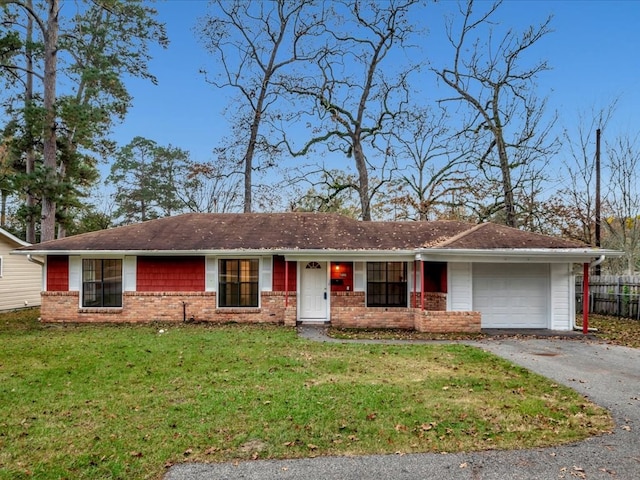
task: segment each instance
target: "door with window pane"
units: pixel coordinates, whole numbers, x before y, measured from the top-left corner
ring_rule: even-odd
[[[310,321],[323,322],[327,320],[327,309],[328,305],[327,292],[328,279],[326,262],[317,262],[313,261],[308,263],[301,269],[300,318],[301,321]]]

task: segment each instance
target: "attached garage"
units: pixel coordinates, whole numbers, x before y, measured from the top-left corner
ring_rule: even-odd
[[[549,322],[550,316],[550,269],[548,264],[503,264],[477,263],[473,266],[473,310],[481,312],[482,316],[481,324],[482,328],[518,328],[541,329],[550,328]]]

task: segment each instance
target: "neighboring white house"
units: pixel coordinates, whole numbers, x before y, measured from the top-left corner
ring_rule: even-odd
[[[29,260],[29,258],[21,255],[10,255],[11,251],[17,248],[28,246],[31,244],[21,240],[0,227],[0,311],[41,305],[42,277],[42,266]]]

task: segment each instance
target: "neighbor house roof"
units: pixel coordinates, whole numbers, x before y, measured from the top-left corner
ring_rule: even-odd
[[[587,245],[569,240],[526,232],[516,229],[489,223],[477,225],[457,221],[405,222],[363,222],[336,214],[291,212],[287,213],[220,214],[193,213],[175,216],[68,237],[21,248],[20,252],[57,253],[80,253],[89,251],[138,252],[179,252],[256,250],[277,251],[367,251],[441,249],[591,249]]]
[[[19,246],[27,246],[31,245],[28,242],[24,241],[7,231],[1,228],[0,229],[0,237],[3,237],[9,240],[13,243]]]

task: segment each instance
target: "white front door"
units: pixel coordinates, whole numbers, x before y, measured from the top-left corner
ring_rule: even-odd
[[[327,296],[327,287],[328,283],[327,276],[327,266],[326,262],[317,262],[313,261],[301,263],[301,280],[300,303],[300,321],[327,321],[327,307],[328,303]]]

